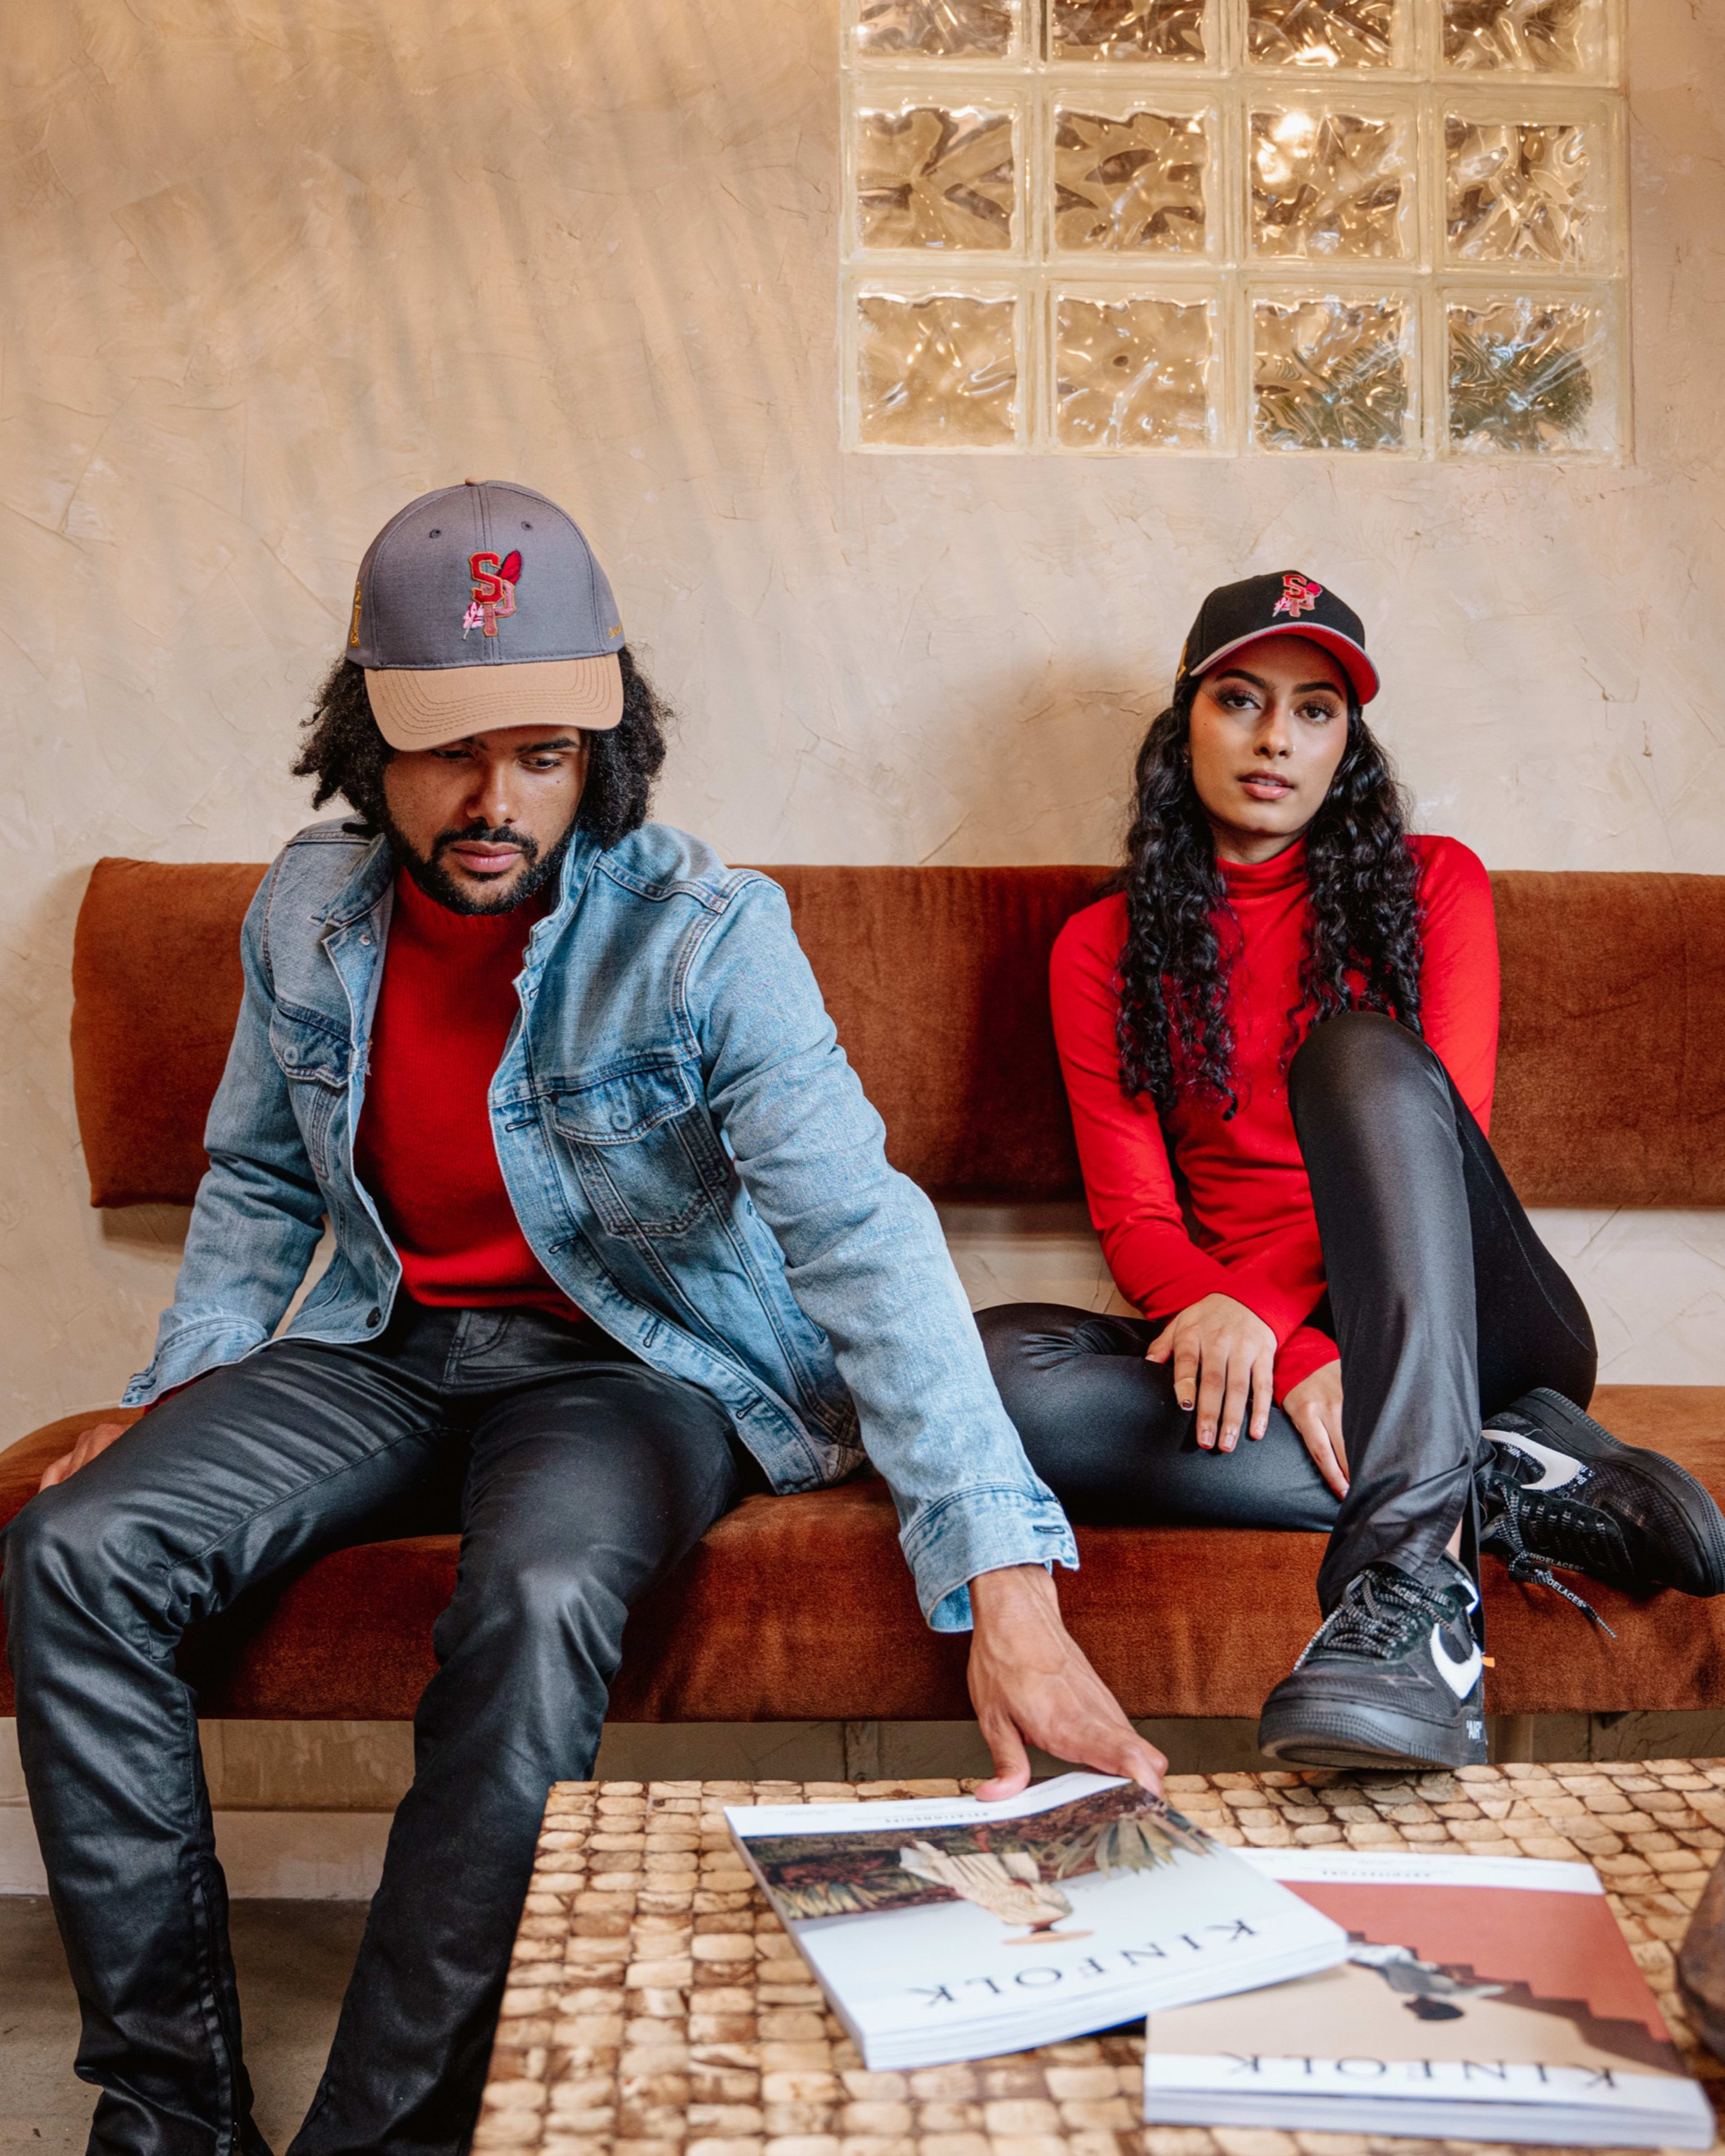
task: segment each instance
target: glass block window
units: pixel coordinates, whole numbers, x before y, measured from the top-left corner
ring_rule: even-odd
[[[1620,0],[845,0],[841,326],[845,445],[861,450],[1620,459],[1626,450],[1625,209]]]

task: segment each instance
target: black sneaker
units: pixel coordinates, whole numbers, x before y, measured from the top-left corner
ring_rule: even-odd
[[[1313,1636],[1291,1673],[1273,1689],[1262,1712],[1258,1738],[1260,1749],[1273,1758],[1294,1764],[1363,1769],[1483,1763],[1486,1758],[1482,1683],[1483,1658],[1471,1622],[1480,1597],[1465,1568],[1445,1555],[1429,1584],[1386,1562],[1371,1564],[1348,1583],[1341,1600]]]
[[[1481,1548],[1504,1559],[1512,1578],[1548,1586],[1600,1621],[1589,1605],[1553,1576],[1553,1566],[1582,1573],[1640,1597],[1668,1587],[1698,1597],[1725,1592],[1725,1517],[1706,1489],[1685,1470],[1654,1451],[1625,1445],[1554,1391],[1539,1388],[1486,1424],[1486,1453],[1475,1476]]]

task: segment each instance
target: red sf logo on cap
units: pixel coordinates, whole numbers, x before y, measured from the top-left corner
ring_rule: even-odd
[[[1273,614],[1286,613],[1292,619],[1315,609],[1316,598],[1322,594],[1322,587],[1296,573],[1285,574],[1283,594],[1272,608]]]
[[[522,557],[517,549],[501,560],[495,552],[483,551],[470,555],[470,571],[472,582],[472,600],[464,617],[464,639],[472,627],[481,626],[485,637],[496,637],[498,620],[510,617],[516,610],[515,590],[522,572]]]

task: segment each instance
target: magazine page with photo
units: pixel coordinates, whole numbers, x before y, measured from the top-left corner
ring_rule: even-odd
[[[1685,2072],[1658,2009],[1591,1866],[1538,1860],[1278,1850],[1251,1851],[1245,1861],[1344,1928],[1350,1945],[1344,1962],[1255,1995],[1249,2019],[1214,2003],[1152,2013],[1147,2025],[1145,2107],[1147,2121],[1572,2146],[1712,2148],[1715,2122],[1703,2092]]]
[[[747,1861],[872,2071],[953,2062],[1063,2040],[1137,2017],[1151,2007],[1215,1997],[1335,1964],[1348,1950],[1345,1933],[1328,1916],[1244,1862],[1153,1794],[1128,1781],[1076,1773],[1042,1784],[1018,1799],[992,1804],[967,1798],[726,1809],[726,1820]]]

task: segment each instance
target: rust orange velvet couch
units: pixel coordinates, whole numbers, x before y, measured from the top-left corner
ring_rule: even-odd
[[[1532,1204],[1656,1207],[1725,1205],[1725,878],[1512,872],[1494,878],[1504,966],[1504,1026],[1494,1138],[1522,1197]],[[777,869],[844,1043],[886,1122],[892,1159],[937,1198],[1020,1204],[1081,1196],[1048,1020],[1045,962],[1060,922],[1091,896],[1101,871],[1083,867],[993,869]],[[814,1496],[752,1498],[717,1527],[631,1620],[612,1712],[619,1720],[946,1719],[967,1715],[963,1640],[930,1635],[918,1617],[884,1487],[870,1477]],[[205,1163],[199,1137],[239,1004],[238,925],[262,870],[254,865],[177,866],[107,859],[92,873],[75,935],[73,1042],[77,1106],[95,1206],[189,1203]],[[1061,1580],[1071,1628],[1134,1716],[1252,1716],[1311,1630],[1319,1537],[1230,1531],[1082,1529],[1082,1570]],[[182,1653],[206,1714],[274,1718],[407,1718],[431,1670],[430,1630],[454,1584],[453,1538],[400,1539],[336,1553],[189,1637]],[[1551,1598],[1515,1587],[1492,1565],[1486,1583],[1493,1713],[1697,1708],[1725,1704],[1725,1604],[1596,1594],[1615,1644]],[[1595,1407],[1622,1437],[1671,1452],[1725,1497],[1725,1387],[1609,1387]],[[42,1467],[103,1409],[40,1429],[0,1455],[0,1524],[26,1502]]]

